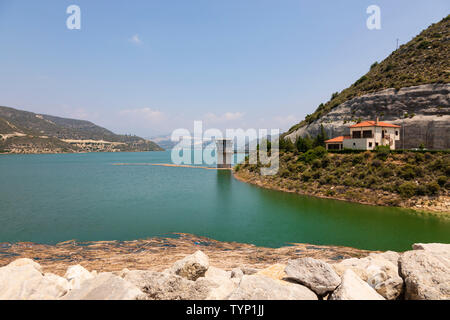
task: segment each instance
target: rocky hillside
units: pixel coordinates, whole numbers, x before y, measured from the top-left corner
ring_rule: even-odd
[[[290,260],[285,264],[275,264],[261,270],[237,267],[230,270],[221,269],[210,265],[209,257],[200,251],[176,261],[173,265],[162,272],[150,270],[123,270],[117,273],[89,271],[80,265],[70,266],[63,277],[50,273],[45,273],[42,267],[31,259],[19,259],[0,269],[0,300],[196,300],[404,300],[450,300],[450,244],[414,244],[413,250],[400,254],[395,252],[373,253],[363,258],[353,258],[331,263],[312,258],[302,258]]]
[[[0,107],[0,153],[54,153],[77,152],[108,152],[131,151],[158,151],[162,150],[156,143],[136,136],[118,135],[106,129],[87,121],[62,118],[46,115],[37,114],[5,107]]]
[[[363,120],[374,120],[377,116],[384,120],[404,126],[404,139],[400,143],[401,147],[408,148],[415,148],[423,143],[428,149],[448,149],[450,145],[450,39],[450,15],[441,21],[432,25],[406,44],[401,47],[380,63],[374,63],[368,73],[356,81],[353,85],[339,93],[334,93],[330,101],[320,105],[314,113],[306,117],[304,121],[292,127],[285,135],[293,141],[299,136],[316,136],[322,124],[329,137],[346,134],[349,126]]]

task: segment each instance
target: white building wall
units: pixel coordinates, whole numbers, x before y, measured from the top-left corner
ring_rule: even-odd
[[[380,127],[366,127],[362,128],[350,128],[350,135],[353,136],[353,132],[361,132],[361,137],[363,131],[371,130],[373,133],[373,138],[371,139],[366,138],[354,139],[348,139],[344,140],[344,148],[359,150],[370,150],[375,149],[377,145],[382,146],[384,145],[389,146],[390,144],[388,139],[383,139],[382,131],[385,130],[385,137],[389,136],[393,143],[390,147],[394,151],[396,147],[394,142],[400,140],[400,128]],[[372,148],[370,148],[368,142],[372,142]],[[396,136],[396,132],[398,133]]]
[[[343,143],[343,145],[344,149],[363,150],[373,150],[375,147],[375,139],[371,138],[363,138],[359,139],[345,139]],[[370,142],[372,142],[372,147],[368,147]]]

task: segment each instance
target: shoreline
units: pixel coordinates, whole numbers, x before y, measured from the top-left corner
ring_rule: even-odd
[[[227,270],[230,270],[239,266],[256,269],[264,269],[276,263],[284,263],[292,259],[307,257],[324,260],[331,263],[351,258],[362,258],[379,251],[366,250],[340,246],[332,246],[294,243],[278,248],[259,247],[251,244],[218,241],[204,237],[180,233],[176,233],[174,237],[155,237],[143,240],[121,241],[103,241],[81,242],[72,240],[52,245],[39,244],[27,242],[11,243],[0,243],[0,267],[6,266],[13,261],[22,258],[28,258],[34,260],[40,264],[46,272],[51,272],[63,276],[68,266],[79,264],[88,269],[100,272],[116,272],[126,269],[151,269],[155,271],[163,271],[179,259],[200,250],[209,256],[213,266]]]
[[[389,207],[410,210],[410,213],[425,217],[426,216],[431,216],[448,220],[450,220],[450,212],[431,207],[427,207],[427,209],[424,209],[413,206],[390,206],[382,204],[369,202],[369,201],[354,200],[350,200],[343,197],[335,196],[331,196],[320,193],[313,193],[303,192],[295,190],[291,190],[287,188],[280,187],[276,185],[269,184],[264,184],[260,176],[253,175],[249,174],[246,176],[242,176],[242,171],[237,172],[233,169],[233,177],[237,180],[244,183],[250,184],[254,186],[259,187],[264,189],[295,194],[303,196],[311,196],[316,198],[332,200],[342,201],[364,205],[387,207]],[[375,192],[377,190],[370,190],[371,192]]]

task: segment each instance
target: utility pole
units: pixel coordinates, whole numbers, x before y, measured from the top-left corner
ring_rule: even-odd
[[[396,39],[397,45],[396,50],[400,49],[399,48],[399,39],[398,38]]]

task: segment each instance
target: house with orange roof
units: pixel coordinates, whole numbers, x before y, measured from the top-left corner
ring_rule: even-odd
[[[381,122],[377,119],[376,121],[366,121],[350,126],[350,136],[341,136],[325,141],[327,150],[341,150],[345,149],[362,150],[373,150],[378,146],[389,146],[391,150],[395,150],[396,146],[396,141],[400,141],[400,132],[401,126],[383,122]]]

